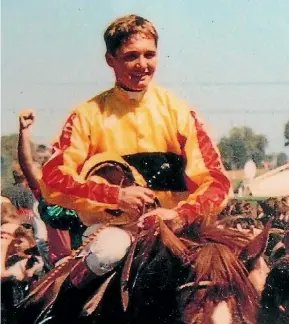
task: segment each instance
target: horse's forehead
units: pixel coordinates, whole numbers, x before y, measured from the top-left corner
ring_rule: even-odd
[[[224,301],[223,301],[219,303],[215,308],[212,315],[212,320],[213,324],[232,324],[233,320],[232,319],[232,315],[230,310],[226,302]]]

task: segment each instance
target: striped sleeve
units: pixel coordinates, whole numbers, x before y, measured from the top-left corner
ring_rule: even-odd
[[[89,156],[90,146],[90,126],[92,122],[89,117],[85,115],[85,110],[73,112],[68,119],[63,129],[60,137],[53,148],[53,154],[51,158],[45,165],[42,170],[42,177],[40,184],[43,197],[49,204],[53,204],[78,211],[83,215],[86,213],[90,215],[106,208],[115,208],[117,204],[118,200],[119,187],[108,184],[105,180],[100,177],[95,176],[86,181],[78,175],[84,163]],[[86,223],[86,219],[82,220]]]
[[[197,117],[195,111],[187,111],[179,119],[179,125],[178,140],[182,154],[186,161],[186,184],[190,194],[187,200],[180,202],[176,209],[178,213],[188,224],[197,216],[205,217],[210,221],[216,220],[216,216],[225,206],[228,200],[228,196],[230,188],[230,182],[225,173],[218,150],[209,136],[203,125]]]

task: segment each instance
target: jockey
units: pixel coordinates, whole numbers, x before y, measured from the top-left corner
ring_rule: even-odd
[[[64,125],[61,135],[53,147],[53,155],[43,168],[40,185],[43,197],[50,204],[59,205],[77,212],[82,222],[87,226],[94,225],[99,226],[105,221],[102,217],[104,209],[121,210],[138,219],[141,227],[146,217],[159,216],[173,228],[176,223],[182,228],[190,224],[196,215],[205,217],[214,222],[217,214],[226,206],[230,183],[224,172],[219,153],[206,131],[195,110],[177,98],[169,91],[152,82],[158,62],[158,34],[153,24],[144,18],[134,15],[128,15],[114,21],[103,34],[106,45],[106,62],[113,69],[116,81],[113,88],[98,95],[77,107],[71,114]],[[133,186],[123,187],[121,183],[113,184],[96,175],[89,178],[80,176],[85,164],[93,157],[103,153],[112,153],[117,155],[129,165],[136,169],[145,179],[147,186]],[[108,228],[103,233],[103,239],[99,238],[99,245],[93,249],[98,252],[99,264],[106,264],[108,268],[98,271],[100,275],[110,270],[110,264],[116,264],[124,256],[131,242],[121,226]],[[162,206],[143,215],[146,204],[152,204],[158,192]],[[178,196],[173,194],[175,192],[182,193]]]

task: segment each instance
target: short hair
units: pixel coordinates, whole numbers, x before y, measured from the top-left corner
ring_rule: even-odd
[[[29,224],[22,224],[15,230],[14,237],[15,235],[15,239],[23,238],[27,240],[29,242],[30,246],[34,246],[36,243],[36,241],[34,237],[34,231],[33,227]],[[26,226],[29,225],[31,226]]]
[[[106,46],[107,52],[114,56],[119,48],[133,35],[139,33],[145,35],[146,37],[154,39],[157,47],[158,41],[158,34],[154,26],[151,22],[144,18],[136,15],[128,15],[121,17],[112,22],[106,30],[104,34],[104,39]]]
[[[36,152],[42,152],[40,153],[45,152],[49,151],[49,149],[46,145],[42,144],[39,144],[36,149]]]

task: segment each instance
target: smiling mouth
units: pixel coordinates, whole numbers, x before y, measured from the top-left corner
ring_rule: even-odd
[[[130,75],[134,78],[142,78],[150,75],[148,74],[150,73],[137,73]]]

